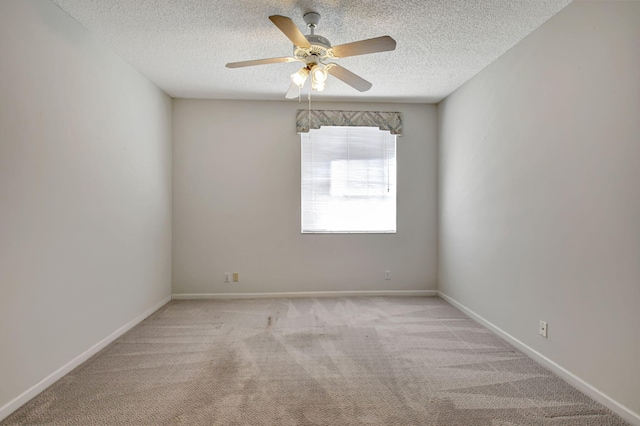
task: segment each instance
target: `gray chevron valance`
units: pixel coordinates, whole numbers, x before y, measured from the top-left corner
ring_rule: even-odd
[[[347,126],[378,127],[382,130],[389,130],[391,134],[402,135],[402,120],[400,112],[361,111],[321,110],[297,110],[296,117],[296,127],[298,133],[305,133],[309,132],[309,128],[318,129],[322,126]]]

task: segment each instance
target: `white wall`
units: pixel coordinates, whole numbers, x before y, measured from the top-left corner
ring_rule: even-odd
[[[632,411],[640,412],[640,181],[640,2],[610,2],[574,2],[439,105],[440,157],[440,243],[439,282],[440,290]],[[537,326],[540,319],[550,322],[548,340],[537,335]]]
[[[397,234],[300,234],[300,138],[295,129],[295,109],[306,109],[306,102],[226,101],[174,99],[174,150],[173,293],[254,293],[279,292],[436,290],[436,161],[436,108],[432,105],[402,104],[384,104],[312,103],[313,109],[373,110],[399,111],[403,113],[404,135],[398,138]],[[240,283],[223,283],[223,272],[240,272]],[[392,270],[392,280],[384,281],[385,269]]]
[[[1,0],[0,5],[0,408],[8,415],[9,402],[130,321],[170,296],[171,254],[171,100],[126,63],[91,38],[81,26],[49,1]]]

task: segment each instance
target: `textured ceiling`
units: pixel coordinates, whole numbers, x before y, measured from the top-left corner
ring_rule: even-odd
[[[360,101],[437,102],[449,94],[566,6],[570,0],[280,0],[52,0],[138,70],[172,97],[230,99],[283,99],[290,82],[289,76],[300,67],[299,63],[283,63],[228,70],[225,63],[248,60],[292,55],[292,44],[268,19],[269,15],[279,14],[290,17],[304,33],[309,34],[301,15],[312,9],[323,16],[315,33],[328,38],[333,45],[390,34],[398,43],[395,51],[338,59],[337,63],[374,84],[368,92],[361,93],[334,78],[330,78],[325,91],[314,95],[315,99]]]

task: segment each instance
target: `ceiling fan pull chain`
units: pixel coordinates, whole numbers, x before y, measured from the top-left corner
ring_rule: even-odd
[[[311,127],[311,113],[310,115],[311,107],[311,94],[312,90],[309,90],[308,95],[308,130],[310,133]]]
[[[389,144],[389,139],[385,134],[385,155],[387,163],[387,170],[388,190],[388,194],[390,191],[390,159],[388,146]]]

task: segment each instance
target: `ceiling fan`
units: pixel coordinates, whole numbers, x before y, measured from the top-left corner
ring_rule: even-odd
[[[329,40],[314,33],[320,18],[320,14],[313,12],[308,12],[302,16],[310,31],[310,35],[304,35],[290,18],[279,15],[273,15],[268,18],[294,43],[293,56],[262,59],[228,63],[225,67],[234,68],[277,63],[301,62],[305,65],[298,71],[291,75],[292,82],[286,97],[290,99],[298,96],[306,81],[311,76],[312,90],[323,91],[328,75],[332,75],[361,92],[367,91],[372,87],[371,83],[330,60],[352,56],[395,50],[396,42],[391,36],[383,36],[335,46],[331,46]]]

